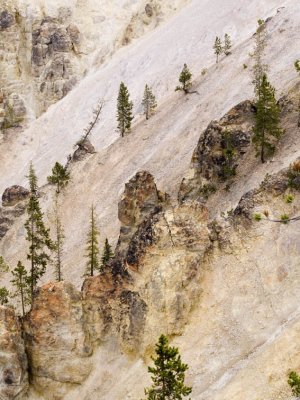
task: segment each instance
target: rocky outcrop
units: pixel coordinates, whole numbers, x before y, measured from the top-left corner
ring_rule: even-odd
[[[74,161],[75,162],[83,160],[88,154],[92,154],[96,153],[96,151],[94,147],[91,143],[89,139],[86,139],[77,143],[77,148],[73,154],[73,155],[70,161]]]
[[[5,190],[2,196],[2,205],[5,206],[13,206],[22,201],[28,198],[29,194],[29,190],[21,186],[17,185],[13,185]]]
[[[18,398],[20,394],[26,392],[28,385],[27,360],[25,352],[24,343],[21,334],[21,328],[13,309],[0,306],[0,388],[0,398],[3,400],[10,400]]]
[[[91,371],[92,366],[89,357],[93,354],[86,328],[82,305],[81,294],[70,283],[60,282],[58,283],[50,283],[38,289],[33,303],[32,310],[28,313],[24,322],[25,343],[29,361],[31,374],[34,386],[38,391],[40,388],[49,390],[51,399],[62,398],[65,390],[84,381]]]
[[[203,201],[208,197],[210,193],[214,192],[221,183],[234,177],[237,168],[249,146],[251,140],[254,112],[253,104],[249,101],[244,101],[233,108],[219,121],[212,121],[201,136],[192,157],[191,165],[181,184],[178,197],[180,202],[187,200],[194,200],[199,199]]]
[[[7,10],[3,10],[0,14],[0,30],[4,30],[10,27],[15,23],[15,19],[14,15]]]
[[[23,202],[21,202],[12,207],[0,207],[0,239],[3,238],[12,225],[13,225],[14,221],[24,213],[26,209],[26,204]]]

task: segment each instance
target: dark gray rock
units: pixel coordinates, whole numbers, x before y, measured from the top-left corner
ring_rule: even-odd
[[[5,10],[0,13],[0,30],[4,30],[10,27],[15,23],[15,19],[13,15],[6,10]]]

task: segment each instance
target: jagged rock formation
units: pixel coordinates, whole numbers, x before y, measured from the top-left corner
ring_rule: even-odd
[[[3,238],[14,222],[17,218],[24,214],[26,208],[26,204],[23,202],[21,202],[12,207],[0,207],[0,238]]]
[[[24,343],[21,334],[21,328],[13,309],[0,306],[0,388],[0,398],[4,400],[10,400],[20,398],[20,394],[26,392],[28,388],[27,357],[26,357]]]
[[[13,185],[5,190],[2,196],[2,205],[5,206],[13,206],[22,201],[28,198],[29,194],[29,190],[21,186],[17,185]]]
[[[191,165],[186,175],[181,184],[179,192],[179,201],[200,199],[205,200],[211,192],[214,192],[218,186],[228,178],[234,176],[239,162],[243,162],[242,156],[247,150],[251,142],[252,130],[254,119],[254,105],[249,101],[244,101],[233,108],[219,121],[212,121],[199,140],[198,144],[193,154]]]

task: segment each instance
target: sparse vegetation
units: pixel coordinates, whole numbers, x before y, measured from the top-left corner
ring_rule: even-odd
[[[258,25],[255,36],[255,49],[251,55],[254,61],[254,65],[252,70],[253,74],[253,78],[254,90],[256,97],[259,101],[260,95],[260,91],[262,87],[262,83],[263,77],[267,74],[268,70],[268,66],[263,61],[265,55],[265,51],[267,43],[267,36],[265,27],[265,23],[262,19],[258,20]]]
[[[210,195],[216,192],[217,188],[213,184],[209,183],[205,184],[204,184],[200,190],[200,194],[206,199],[208,199]]]
[[[253,217],[255,221],[259,222],[260,221],[262,220],[262,215],[259,213],[254,213]]]
[[[105,240],[102,256],[101,259],[101,263],[100,270],[102,273],[104,269],[107,264],[114,255],[111,245],[109,243],[107,237]]]
[[[231,39],[229,34],[225,33],[224,42],[224,44],[223,51],[226,56],[230,55],[231,53],[230,51],[232,47]]]
[[[280,218],[282,222],[286,224],[288,223],[290,219],[289,215],[285,214],[282,214]]]
[[[300,160],[296,160],[295,162],[291,164],[287,173],[288,179],[288,185],[291,189],[300,190]]]
[[[201,75],[204,76],[207,72],[208,71],[207,68],[203,68],[201,71]]]
[[[66,170],[68,169],[59,163],[57,161],[52,169],[52,175],[48,176],[47,181],[51,184],[56,185],[56,190],[58,194],[60,193],[61,189],[65,187],[69,182],[70,178],[70,173]]]
[[[99,241],[98,243],[99,230],[98,232],[95,216],[95,208],[93,204],[91,207],[90,225],[87,238],[87,248],[86,246],[87,254],[86,253],[87,261],[87,267],[86,276],[94,276],[95,270],[100,270],[99,249]]]
[[[96,106],[93,110],[93,117],[86,128],[84,129],[84,133],[80,139],[76,142],[75,147],[77,146],[81,147],[80,146],[85,143],[88,138],[89,138],[91,134],[93,129],[94,129],[98,122],[104,105],[104,100],[102,99],[100,99],[97,104]]]
[[[2,256],[0,256],[0,273],[4,273],[8,272],[9,268],[8,264],[7,264]]]
[[[243,65],[243,69],[247,69],[248,68],[247,64],[244,63]]]
[[[17,297],[19,298],[21,303],[22,314],[24,317],[25,313],[25,306],[30,304],[31,302],[30,279],[30,278],[25,268],[19,260],[17,266],[12,272],[13,279],[11,281],[12,284],[15,289],[15,291],[12,295],[13,297]]]
[[[217,36],[215,40],[214,46],[213,46],[216,57],[216,62],[217,64],[219,60],[219,56],[222,54],[223,48],[221,39]]]
[[[144,110],[144,115],[146,116],[146,120],[148,120],[153,113],[154,113],[157,106],[156,99],[152,91],[146,83],[144,91],[144,96],[142,101],[142,105]]]
[[[178,348],[169,346],[168,340],[165,335],[161,335],[157,344],[156,345],[156,357],[151,357],[154,363],[155,367],[148,367],[148,371],[151,375],[153,383],[151,387],[145,389],[145,395],[147,396],[147,400],[181,400],[187,396],[192,392],[192,388],[185,385],[185,373],[188,369],[188,365],[183,363],[182,363]]]
[[[0,287],[0,305],[7,305],[9,301],[9,294],[10,296],[8,289],[4,287]]]
[[[288,383],[292,390],[293,395],[295,396],[299,396],[300,394],[300,377],[295,371],[291,371],[288,377]]]
[[[184,91],[185,94],[187,94],[192,85],[192,74],[188,68],[186,63],[185,62],[183,69],[180,74],[179,78],[179,82],[182,84],[175,88],[175,91]]]
[[[285,196],[285,202],[289,204],[290,204],[294,201],[295,197],[291,194],[289,194]]]

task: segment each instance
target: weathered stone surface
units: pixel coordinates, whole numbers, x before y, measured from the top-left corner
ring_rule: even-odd
[[[0,239],[4,237],[7,232],[13,224],[15,220],[25,212],[26,208],[26,204],[24,202],[17,204],[13,207],[0,207]]]
[[[2,196],[2,205],[5,206],[13,206],[20,202],[28,198],[29,195],[29,191],[25,188],[21,186],[17,185],[13,185],[5,190]]]
[[[244,154],[249,146],[251,140],[254,112],[253,104],[249,101],[244,101],[233,108],[219,121],[212,121],[199,140],[198,144],[193,154],[190,168],[186,176],[182,181],[178,197],[180,202],[190,199],[200,199],[204,200],[203,190],[207,184],[214,188],[216,188],[220,182],[224,180],[228,167],[231,171],[235,171]],[[226,151],[232,150],[230,162],[226,158]]]
[[[5,10],[0,13],[0,30],[2,30],[6,29],[10,27],[14,24],[15,20],[14,16],[6,10]]]
[[[73,384],[76,385],[84,381],[91,371],[91,363],[89,358],[92,353],[89,338],[86,331],[81,295],[70,283],[61,282],[59,283],[49,283],[37,290],[32,309],[26,317],[24,322],[25,340],[34,386],[39,389],[49,390],[51,394],[50,398],[61,398],[66,388]]]
[[[25,393],[28,388],[27,359],[23,340],[21,334],[21,328],[13,309],[0,306],[0,398],[3,400],[9,400],[17,398],[21,393]]]
[[[86,139],[82,142],[80,142],[76,145],[78,146],[73,155],[72,160],[76,162],[84,159],[88,154],[92,154],[96,153],[96,151],[94,147],[91,143],[89,139]]]

